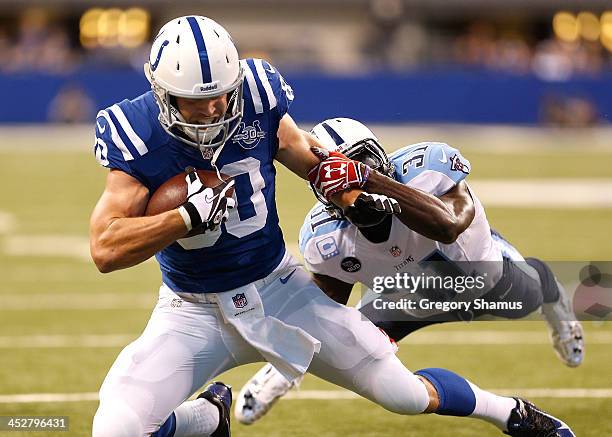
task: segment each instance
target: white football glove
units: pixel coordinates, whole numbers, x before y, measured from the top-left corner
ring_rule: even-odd
[[[185,178],[188,186],[187,200],[183,205],[178,208],[188,230],[201,228],[204,230],[213,230],[229,217],[229,210],[235,207],[236,203],[234,199],[226,196],[227,191],[234,187],[235,181],[231,179],[224,181],[216,187],[212,188],[205,187],[193,167],[189,167],[185,170],[187,174]]]

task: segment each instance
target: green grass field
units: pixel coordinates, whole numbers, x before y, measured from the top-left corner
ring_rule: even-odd
[[[106,275],[99,274],[87,256],[88,216],[103,187],[105,173],[87,151],[14,150],[0,147],[0,350],[0,415],[69,415],[71,422],[70,436],[90,435],[92,417],[98,404],[95,400],[72,402],[11,402],[10,395],[45,393],[95,393],[122,345],[141,332],[155,303],[160,276],[154,262]],[[533,400],[570,423],[579,436],[612,436],[612,412],[611,329],[609,323],[586,322],[587,359],[579,369],[565,369],[552,352],[544,325],[538,322],[482,322],[465,325],[448,325],[423,330],[425,334],[444,339],[445,332],[463,332],[472,342],[422,342],[418,334],[403,341],[398,354],[408,368],[447,367],[467,377],[484,388],[505,390],[564,389],[607,389],[607,394],[582,398],[547,395]],[[391,414],[363,399],[339,399],[325,400],[289,399],[280,401],[269,415],[251,428],[234,424],[235,436],[453,436],[500,435],[492,426],[476,420],[439,417],[404,417]],[[612,208],[567,209],[513,208],[487,208],[490,222],[525,254],[551,260],[612,260]],[[473,178],[519,179],[524,178],[612,178],[611,152],[542,150],[533,153],[491,154],[480,148],[464,152],[473,165]],[[286,241],[295,244],[301,221],[313,202],[305,183],[279,170],[277,202]],[[246,365],[218,377],[238,389],[260,365]],[[336,390],[334,386],[309,375],[300,390]],[[520,339],[496,344],[478,344],[478,335],[495,332],[501,339]],[[91,335],[120,338],[106,345],[84,341]],[[5,435],[18,436],[31,434],[12,432]],[[523,335],[534,341],[520,343]],[[52,344],[57,339],[68,339],[62,344]]]

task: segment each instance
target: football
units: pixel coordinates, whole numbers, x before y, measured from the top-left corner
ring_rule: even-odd
[[[187,198],[187,183],[185,179],[186,173],[182,172],[165,181],[151,196],[146,208],[145,215],[150,216],[155,215],[177,208],[185,202]],[[203,185],[207,187],[213,188],[221,183],[216,171],[197,169],[197,173]],[[227,197],[233,196],[234,190],[233,188],[227,191]],[[232,178],[224,174],[220,174],[224,181]],[[187,236],[195,235],[200,232],[191,231]]]

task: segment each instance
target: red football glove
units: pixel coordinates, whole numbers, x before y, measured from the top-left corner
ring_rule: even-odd
[[[322,160],[320,163],[309,171],[308,177],[313,187],[329,201],[331,200],[331,196],[339,192],[354,188],[360,188],[364,186],[369,176],[370,168],[365,164],[349,159],[342,153],[330,151],[320,148],[314,147],[310,150]]]

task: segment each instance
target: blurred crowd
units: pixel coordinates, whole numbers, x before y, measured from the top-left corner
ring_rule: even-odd
[[[564,42],[551,36],[551,30],[511,26],[485,21],[461,23],[417,23],[408,20],[402,2],[395,0],[372,0],[365,25],[345,35],[346,42],[334,41],[342,38],[340,25],[336,26],[339,37],[333,38],[322,30],[312,30],[309,38],[305,38],[297,21],[294,36],[267,38],[253,34],[251,26],[244,32],[240,23],[230,27],[236,28],[238,47],[246,48],[243,53],[268,57],[285,69],[306,67],[343,73],[354,72],[356,67],[362,70],[375,69],[409,70],[420,66],[447,65],[486,69],[514,74],[534,74],[545,80],[562,81],[577,75],[596,75],[605,70],[612,70],[612,56],[601,44],[578,39],[574,42]],[[69,18],[52,15],[47,9],[31,8],[22,11],[16,20],[0,17],[0,72],[41,71],[52,73],[64,73],[83,65],[131,65],[139,70],[148,50],[148,44],[135,49],[117,48],[83,49],[79,41],[78,17]]]
[[[517,75],[532,75],[546,81],[561,82],[577,76],[593,76],[612,71],[612,54],[599,43],[578,39],[574,42],[564,42],[554,36],[550,22],[506,23],[490,21],[414,20],[400,0],[371,0],[366,10],[341,22],[332,15],[312,26],[312,20],[305,16],[290,22],[268,16],[267,21],[239,20],[226,22],[219,18],[231,31],[243,56],[257,56],[267,58],[284,70],[309,70],[351,74],[380,70],[406,71],[421,68],[447,68],[485,70]],[[83,48],[79,38],[79,15],[63,15],[45,8],[25,8],[12,17],[0,14],[0,73],[9,74],[32,72],[59,75],[68,74],[82,67],[127,68],[141,69],[149,50],[149,42],[134,48],[114,47]],[[69,83],[58,93],[49,112],[56,121],[68,121],[86,119],[92,115],[81,109],[93,107],[86,93],[76,84]],[[573,97],[570,101],[558,96],[548,96],[543,104],[542,116],[545,121],[555,124],[564,124],[568,114],[576,113],[581,116],[569,116],[571,120],[583,120],[586,125],[598,116],[590,103]],[[151,32],[155,31],[168,18],[155,16],[152,12]]]
[[[43,10],[32,9],[26,11],[18,17],[17,24],[11,26],[11,21],[0,22],[0,69],[4,72],[33,71],[41,71],[57,73],[68,71],[78,63],[78,51],[70,40],[68,32],[64,24],[51,22],[48,15]]]
[[[78,17],[56,17],[45,8],[28,8],[21,12],[15,20],[7,17],[0,17],[0,72],[8,73],[23,72],[41,72],[53,74],[62,74],[69,73],[80,67],[90,65],[98,66],[103,65],[112,67],[133,65],[137,64],[140,69],[146,57],[143,53],[148,52],[148,47],[140,47],[135,49],[109,48],[100,48],[92,50],[85,50],[81,45],[79,39],[79,26]]]
[[[465,32],[454,40],[453,49],[453,60],[462,65],[482,67],[495,70],[519,74],[533,73],[542,79],[554,81],[566,80],[575,75],[596,75],[612,67],[609,54],[599,43],[581,40],[570,42],[562,41],[552,36],[541,40],[529,41],[530,38],[512,31],[501,32],[492,25],[484,22],[476,22],[470,24]]]

